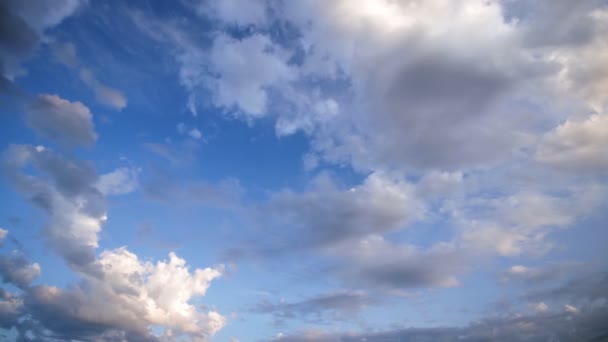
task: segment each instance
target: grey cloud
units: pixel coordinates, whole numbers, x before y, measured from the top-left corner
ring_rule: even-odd
[[[471,253],[456,246],[439,243],[429,249],[421,249],[411,245],[403,244],[394,244],[378,236],[374,236],[347,246],[337,252],[341,260],[333,270],[335,274],[343,279],[347,284],[355,284],[389,292],[404,290],[414,288],[437,287],[456,287],[459,283],[456,277],[466,272],[471,258]]]
[[[424,342],[439,341],[527,341],[602,341],[608,337],[608,328],[604,325],[608,315],[608,310],[605,306],[578,314],[564,312],[502,318],[490,318],[481,320],[464,327],[408,328],[375,333],[345,334],[316,332],[314,335],[306,332],[293,334],[270,340],[273,341],[290,342],[303,341],[338,341],[347,342],[364,341],[368,342],[393,341]]]
[[[83,2],[78,0],[68,0],[52,1],[46,0],[34,1],[4,0],[0,6],[0,82],[6,84],[21,74],[20,63],[32,53],[38,44],[45,29],[57,25],[67,17],[73,14]]]
[[[26,195],[35,205],[46,211],[49,216],[49,220],[44,230],[44,234],[48,238],[51,245],[59,255],[65,258],[70,265],[78,268],[83,267],[94,260],[94,249],[97,244],[97,234],[105,220],[105,201],[101,193],[95,187],[97,176],[93,167],[88,163],[65,159],[45,148],[19,145],[11,145],[5,153],[4,164],[4,171],[16,188]],[[28,165],[32,165],[44,175],[50,178],[49,182],[26,173],[23,169]]]
[[[506,20],[517,20],[517,25],[522,29],[525,42],[532,47],[541,47],[549,45],[582,45],[593,39],[598,32],[598,22],[591,17],[592,11],[600,7],[605,7],[606,3],[601,0],[575,1],[564,0],[548,1],[538,1],[502,0]]]
[[[376,302],[366,293],[359,291],[340,291],[338,292],[328,293],[315,296],[299,301],[274,303],[270,301],[264,301],[257,304],[253,311],[259,313],[271,313],[277,320],[296,319],[302,319],[323,322],[325,319],[336,320],[351,318],[367,306]]]
[[[415,196],[414,189],[410,184],[379,174],[371,174],[361,185],[348,189],[343,189],[336,185],[332,179],[322,176],[316,179],[310,189],[302,193],[297,193],[287,190],[276,193],[268,202],[256,208],[253,218],[266,230],[276,232],[278,238],[291,246],[290,250],[304,248],[331,248],[344,242],[364,237],[370,234],[391,232],[404,228],[407,224],[421,217],[425,209]],[[285,227],[289,227],[288,235],[280,236]]]
[[[16,251],[9,255],[4,254],[0,255],[0,275],[4,283],[11,283],[22,289],[26,289],[34,279],[38,277],[40,273],[40,266],[36,263],[32,263],[20,252]]]
[[[39,96],[27,106],[25,118],[27,124],[39,135],[67,146],[85,145],[86,146],[94,144],[97,138],[91,113],[87,107],[79,102],[73,102],[63,99],[56,95],[43,94]]]

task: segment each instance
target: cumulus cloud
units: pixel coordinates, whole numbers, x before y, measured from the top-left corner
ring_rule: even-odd
[[[91,112],[85,105],[80,102],[71,102],[56,95],[43,94],[39,96],[27,106],[25,118],[28,125],[39,135],[67,146],[85,145],[92,145],[97,139]]]
[[[153,340],[154,336],[148,328],[153,325],[165,327],[164,335],[167,339],[184,335],[201,340],[214,334],[222,328],[225,323],[225,318],[215,311],[203,312],[190,303],[192,298],[204,295],[211,281],[221,275],[219,270],[210,268],[194,270],[190,272],[184,260],[171,253],[168,260],[154,263],[140,261],[136,255],[123,248],[114,250],[104,251],[95,263],[99,270],[99,274],[85,276],[81,284],[64,290],[49,286],[36,286],[28,294],[27,300],[29,311],[47,327],[65,338],[74,338],[93,337],[104,331],[113,329]]]

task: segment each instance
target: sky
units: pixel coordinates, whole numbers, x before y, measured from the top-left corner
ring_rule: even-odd
[[[608,338],[608,1],[602,0],[187,0],[172,1],[0,0],[0,339],[10,341],[329,341],[600,341]]]

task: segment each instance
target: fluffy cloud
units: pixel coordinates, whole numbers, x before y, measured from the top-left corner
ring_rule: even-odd
[[[171,252],[168,260],[155,263],[140,261],[136,255],[123,248],[109,251],[104,251],[94,265],[99,271],[93,275],[85,275],[82,284],[64,290],[48,286],[36,286],[28,293],[27,302],[29,311],[47,327],[64,338],[92,338],[107,330],[119,330],[136,336],[154,339],[150,326],[159,326],[164,328],[164,338],[169,339],[185,335],[194,340],[202,340],[216,333],[225,323],[225,318],[215,311],[201,312],[190,302],[192,298],[204,295],[211,281],[222,274],[216,269],[198,269],[190,272],[184,261]]]
[[[213,101],[216,106],[240,111],[248,116],[255,117],[265,116],[267,109],[268,95],[267,88],[292,78],[294,73],[287,64],[287,55],[279,46],[275,46],[267,36],[258,34],[238,40],[222,34],[216,38],[212,47],[209,60],[212,72],[208,85],[212,90],[214,97]]]
[[[28,125],[38,134],[44,137],[58,142],[67,146],[86,145],[92,145],[97,139],[97,134],[95,131],[91,113],[87,107],[79,102],[73,102],[63,99],[56,95],[43,94],[38,96],[36,100],[30,103],[27,108],[25,118]]]

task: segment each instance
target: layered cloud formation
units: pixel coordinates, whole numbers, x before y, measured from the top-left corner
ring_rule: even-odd
[[[40,215],[39,230],[23,244],[14,235],[19,219],[2,222],[0,265],[0,327],[19,340],[173,341],[239,337],[244,340],[315,341],[589,340],[607,338],[608,301],[605,254],[596,245],[606,239],[604,224],[608,185],[608,6],[605,1],[442,0],[226,1],[190,0],[170,5],[117,4],[115,8],[93,1],[5,1],[0,6],[0,97],[9,99],[7,124],[17,116],[20,130],[3,146],[2,171],[8,185]],[[191,267],[173,251],[148,257],[118,241],[136,231],[167,246],[176,240],[192,264],[214,257],[231,266]],[[26,247],[38,239],[72,276],[68,285],[47,283],[44,272],[53,272]],[[213,281],[225,275],[228,280],[219,297],[233,313],[200,303]],[[104,235],[116,216],[114,235]],[[144,216],[139,231],[132,223]]]

